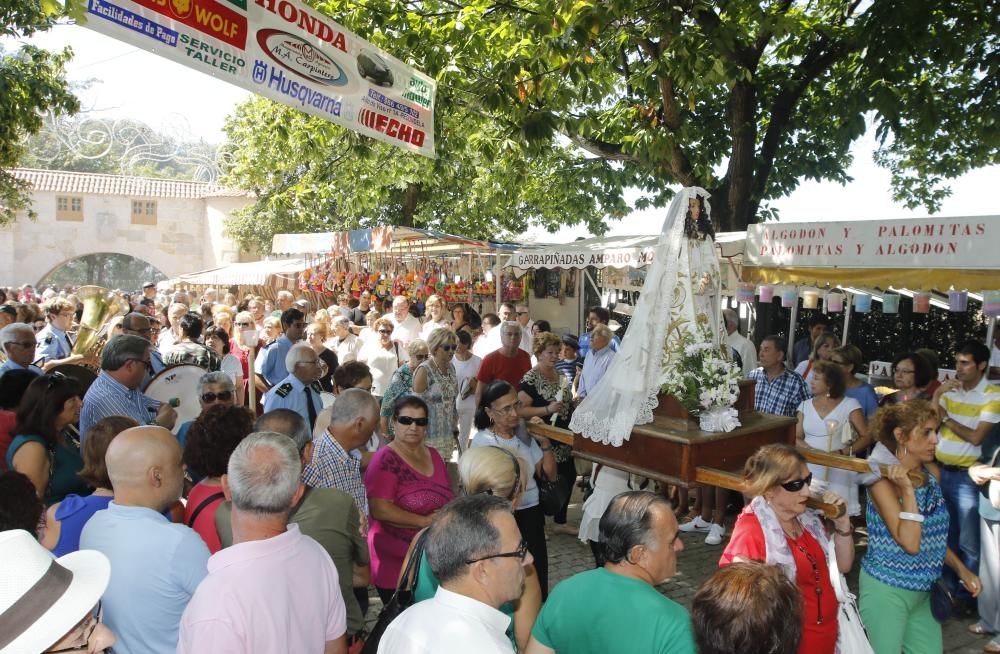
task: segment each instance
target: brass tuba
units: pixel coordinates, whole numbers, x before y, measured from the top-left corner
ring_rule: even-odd
[[[119,294],[99,286],[81,286],[75,294],[83,305],[83,310],[75,341],[71,350],[72,354],[86,355],[94,349],[106,335],[107,323],[116,316],[126,314],[129,309],[129,304]]]

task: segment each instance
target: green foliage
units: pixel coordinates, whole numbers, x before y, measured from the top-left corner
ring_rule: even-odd
[[[156,282],[165,280],[166,276],[153,266],[137,258],[118,253],[105,252],[86,255],[70,260],[51,271],[39,282],[39,286],[52,285],[59,287],[87,285],[96,285],[112,289],[138,289],[144,283],[149,281]]]
[[[42,127],[42,111],[62,114],[78,112],[79,105],[63,77],[63,68],[72,53],[68,48],[60,53],[51,53],[25,44],[17,52],[0,49],[0,225],[13,220],[17,210],[29,208],[30,203],[23,183],[15,179],[7,170],[17,166],[25,152],[25,139]],[[20,38],[48,29],[62,10],[58,3],[48,0],[5,0],[0,6],[0,36]]]
[[[847,182],[851,146],[872,123],[883,145],[876,160],[891,171],[896,198],[935,210],[947,192],[943,182],[970,169],[997,162],[1000,136],[995,115],[999,105],[997,3],[983,0],[870,0],[719,2],[689,0],[661,3],[625,0],[321,0],[316,5],[354,31],[435,77],[439,84],[439,150],[446,161],[475,159],[454,146],[461,145],[489,162],[500,162],[508,151],[544,160],[554,148],[562,169],[591,164],[587,156],[614,163],[600,170],[598,186],[606,192],[633,186],[645,192],[637,206],[663,206],[677,184],[703,186],[713,193],[713,211],[722,229],[738,229],[773,213],[767,202],[792,192],[803,178]],[[455,125],[464,126],[459,143],[447,143]],[[461,113],[481,119],[466,122]]]
[[[503,238],[522,232],[532,223],[554,229],[566,224],[586,223],[593,231],[603,231],[603,215],[623,215],[627,208],[611,164],[597,159],[581,160],[562,147],[540,149],[528,156],[524,146],[479,114],[454,105],[438,113],[437,159],[409,154],[266,99],[256,98],[241,105],[226,123],[228,173],[222,182],[255,192],[259,200],[229,219],[227,231],[245,247],[268,253],[274,233],[334,231],[388,224],[416,226],[481,238]]]

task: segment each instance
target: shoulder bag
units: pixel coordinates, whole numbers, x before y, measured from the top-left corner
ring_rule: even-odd
[[[838,570],[835,547],[833,538],[827,540],[827,555],[830,580],[839,604],[838,611],[838,634],[837,651],[841,654],[874,654],[856,602],[856,598],[848,589],[843,574]]]
[[[391,622],[414,603],[413,592],[415,588],[417,574],[423,554],[428,529],[424,529],[417,539],[396,590],[389,602],[384,606],[371,630],[365,639],[361,654],[377,654],[379,643],[385,631]]]

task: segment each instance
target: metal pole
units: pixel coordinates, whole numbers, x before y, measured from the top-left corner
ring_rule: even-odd
[[[795,303],[791,306],[790,316],[789,337],[787,341],[786,364],[789,368],[794,368],[793,361],[793,356],[795,336],[795,331],[797,322],[798,306],[798,298],[796,295]]]
[[[256,416],[256,400],[255,377],[255,360],[256,348],[251,346],[248,358],[248,370],[249,382],[248,386],[249,398],[249,410]]]
[[[848,337],[852,312],[853,298],[853,293],[847,292],[846,294],[844,308],[845,313],[844,326],[844,330],[842,338],[842,344],[846,345],[848,341]]]

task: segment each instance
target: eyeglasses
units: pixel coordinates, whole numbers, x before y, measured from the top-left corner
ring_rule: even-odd
[[[439,348],[447,352],[452,352],[456,349],[456,345],[443,345]]]
[[[95,611],[86,617],[89,623],[89,628],[85,627],[85,633],[80,633],[81,637],[73,645],[55,650],[46,650],[46,654],[55,654],[80,651],[88,648],[89,642],[97,627],[101,623],[102,607],[101,603],[99,600]]]
[[[523,407],[523,403],[519,400],[511,404],[503,407],[493,408],[491,406],[491,410],[503,414],[510,414],[515,413]]]
[[[228,390],[216,393],[210,392],[203,393],[201,396],[201,400],[206,403],[211,403],[217,401],[230,401],[233,396],[233,392]]]
[[[400,416],[395,419],[402,425],[407,426],[415,424],[418,426],[423,427],[427,426],[429,422],[429,418],[425,417],[416,418],[409,416]]]
[[[67,379],[66,375],[60,372],[56,371],[56,372],[49,373],[47,383],[47,389],[50,389],[58,383],[61,383]]]
[[[142,363],[147,370],[152,371],[151,361],[147,359],[130,359],[127,361],[134,361]]]
[[[8,347],[12,345],[15,345],[23,349],[32,349],[32,350],[36,348],[36,342],[22,341],[9,341],[4,344]]]
[[[393,330],[389,330],[381,329],[377,331],[379,332],[377,333],[384,335],[391,335]]]
[[[790,492],[796,492],[800,490],[805,486],[810,485],[813,478],[812,472],[808,476],[803,479],[792,480],[781,484],[781,487]]]
[[[478,562],[496,558],[517,558],[523,562],[528,552],[528,546],[525,540],[522,539],[516,551],[494,554],[474,559],[467,560],[464,562],[468,565]]]

